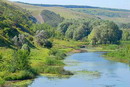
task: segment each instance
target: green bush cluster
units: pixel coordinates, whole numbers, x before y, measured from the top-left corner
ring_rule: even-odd
[[[23,49],[25,48],[18,50],[13,52],[12,56],[11,57],[8,61],[6,60],[4,60],[9,58],[6,58],[3,60],[3,56],[1,54],[0,57],[0,63],[1,61],[0,66],[0,77],[4,79],[5,80],[21,80],[34,78],[37,74],[37,72],[35,72],[35,69],[34,71],[30,65],[30,64],[29,60],[30,62],[29,54],[30,56],[30,51],[27,49]]]
[[[118,61],[128,63],[130,63],[130,45],[123,45],[123,46],[118,49],[118,50],[111,52],[107,53],[106,56],[112,58],[113,58]]]
[[[100,45],[104,48],[102,49],[108,50],[112,50],[119,49],[119,45],[113,44],[108,44],[106,45]]]
[[[57,30],[61,32],[61,34],[59,36],[63,38],[71,39],[76,40],[84,40],[84,38],[88,39],[90,43],[94,45],[99,44],[117,44],[121,38],[122,36],[122,32],[117,25],[113,22],[105,20],[99,19],[81,19],[77,20],[66,20],[59,25]]]
[[[5,80],[0,77],[0,86],[5,84]]]
[[[45,59],[44,64],[46,65],[55,66],[56,64],[56,66],[60,65],[64,65],[64,63],[63,63],[59,60],[55,59],[55,57],[49,57]]]
[[[9,81],[14,80],[20,80],[31,79],[35,77],[35,74],[33,72],[26,70],[21,70],[23,71],[19,71],[14,73],[9,73],[8,75],[4,76],[4,79]]]
[[[49,53],[49,55],[51,55],[56,56],[54,58],[58,60],[63,60],[64,59],[66,55],[64,51],[53,48],[52,48]]]

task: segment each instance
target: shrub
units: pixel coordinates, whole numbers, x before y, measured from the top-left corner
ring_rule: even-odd
[[[27,70],[31,69],[29,61],[29,58],[30,60],[28,52],[24,50],[17,50],[19,51],[14,51],[10,64],[9,72],[10,71],[15,72],[21,70]]]
[[[65,58],[66,54],[62,51],[58,51],[56,54],[56,59],[61,60],[63,60]]]
[[[44,69],[44,73],[59,74],[61,74],[62,70],[63,72],[63,67],[59,67],[51,66],[46,66]]]
[[[9,81],[14,80],[20,80],[31,79],[35,77],[35,74],[33,72],[26,70],[21,70],[23,71],[14,72],[16,73],[11,73],[4,77],[4,79]]]
[[[29,56],[31,49],[30,51],[30,47],[26,44],[24,44],[21,49],[28,52],[27,53]]]
[[[57,49],[53,48],[51,50],[50,48],[49,55],[54,55],[55,56],[58,51]]]
[[[47,40],[44,42],[44,47],[47,48],[52,48],[53,45],[52,42],[51,42]]]
[[[44,64],[47,65],[63,65],[63,63],[61,61],[57,60],[56,59],[52,57],[49,57],[45,59]]]
[[[5,80],[0,77],[0,86],[3,85],[4,85],[5,81]]]

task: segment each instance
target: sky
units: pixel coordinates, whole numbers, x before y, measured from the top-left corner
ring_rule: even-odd
[[[67,5],[85,5],[92,6],[101,7],[114,8],[125,9],[129,9],[130,11],[130,0],[10,0],[13,1],[18,1],[30,3],[43,4],[52,4]]]

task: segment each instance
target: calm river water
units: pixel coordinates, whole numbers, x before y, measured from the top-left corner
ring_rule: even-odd
[[[64,61],[66,65],[64,68],[67,70],[72,71],[70,72],[76,73],[73,76],[67,77],[66,78],[54,77],[40,76],[33,81],[28,87],[130,87],[130,69],[129,65],[123,63],[115,62],[107,60],[101,56],[104,52],[88,52],[86,53],[77,53],[67,57]]]

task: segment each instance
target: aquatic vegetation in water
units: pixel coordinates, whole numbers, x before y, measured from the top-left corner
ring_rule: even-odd
[[[101,73],[97,71],[87,71],[83,70],[85,71],[78,71],[75,73],[80,73],[84,74],[91,75],[95,76],[100,77]]]

